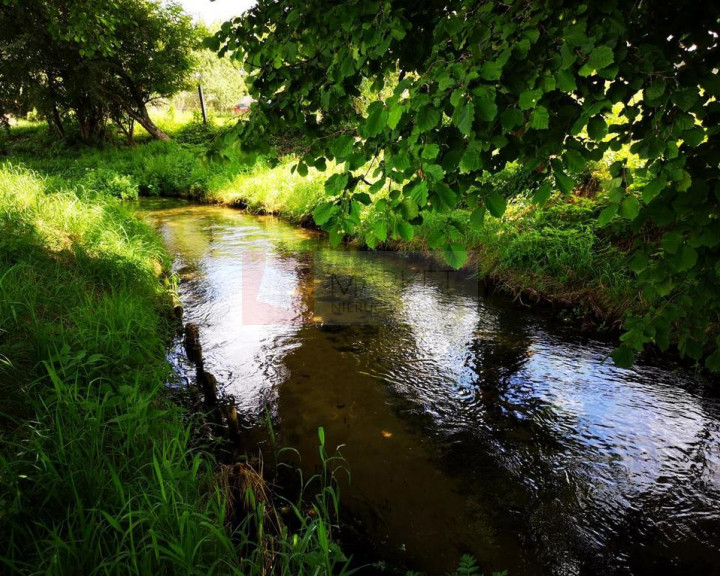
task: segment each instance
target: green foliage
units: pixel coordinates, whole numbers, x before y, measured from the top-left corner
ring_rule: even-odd
[[[162,3],[158,0],[73,0],[24,2],[20,0],[7,0],[0,4],[0,36],[3,40],[0,50],[0,79],[7,78],[8,83],[0,93],[9,92],[8,98],[23,101],[25,107],[38,108],[55,128],[59,136],[67,137],[67,119],[75,119],[82,141],[96,141],[104,138],[106,120],[113,119],[131,138],[133,122],[137,122],[158,138],[168,138],[150,120],[146,107],[154,98],[170,96],[182,88],[192,63],[191,49],[198,42],[190,19],[176,3]]]
[[[139,196],[139,186],[132,176],[122,174],[114,170],[106,168],[100,168],[95,170],[89,169],[82,181],[81,185],[90,191],[95,192],[102,196],[110,196],[118,198],[122,200],[136,200]]]
[[[720,114],[717,39],[720,15],[716,4],[691,2],[641,3],[620,2],[582,3],[559,0],[507,4],[469,0],[435,3],[401,0],[325,3],[260,0],[256,6],[224,27],[208,45],[222,53],[232,52],[250,72],[249,89],[259,104],[250,121],[236,129],[243,146],[257,145],[269,133],[301,130],[312,139],[302,159],[306,166],[330,158],[344,174],[342,188],[333,185],[327,192],[338,209],[322,225],[334,238],[355,232],[354,199],[359,182],[390,188],[394,196],[376,195],[406,224],[414,226],[429,214],[462,206],[484,205],[495,217],[504,213],[498,197],[483,190],[481,174],[499,172],[515,161],[538,186],[550,177],[566,195],[578,184],[574,176],[586,163],[627,147],[642,160],[634,171],[623,158],[613,164],[601,224],[610,224],[618,217],[630,223],[630,233],[648,239],[633,246],[647,256],[647,267],[636,268],[644,299],[658,304],[642,318],[628,318],[625,346],[637,351],[650,342],[664,345],[670,333],[682,354],[697,359],[714,350],[720,310],[716,287],[720,270],[718,119]],[[351,105],[364,81],[382,87],[387,77],[397,74],[398,81],[391,95],[359,111]],[[671,253],[655,240],[657,226],[679,235],[683,248]],[[436,240],[455,264],[452,229]],[[333,148],[328,134],[352,136],[352,146]],[[440,151],[433,159],[422,155],[429,144]],[[647,190],[634,189],[640,181],[649,183]]]

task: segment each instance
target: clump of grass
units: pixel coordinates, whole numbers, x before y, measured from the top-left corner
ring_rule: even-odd
[[[324,183],[327,175],[312,168],[308,175],[303,177],[292,169],[296,161],[290,156],[275,167],[271,167],[262,159],[258,159],[251,170],[239,173],[232,179],[211,185],[207,196],[208,200],[230,205],[245,207],[251,211],[279,215],[292,222],[308,221],[312,211],[321,200],[324,194]]]

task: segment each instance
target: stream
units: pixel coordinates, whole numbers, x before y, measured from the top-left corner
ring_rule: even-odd
[[[409,254],[331,248],[322,237],[267,216],[254,216],[224,207],[195,205],[177,200],[148,198],[140,202],[140,214],[158,228],[173,259],[186,321],[198,324],[206,368],[216,376],[221,389],[233,396],[248,433],[262,437],[267,406],[281,444],[299,450],[309,474],[317,467],[317,428],[322,425],[330,448],[340,444],[352,476],[340,497],[357,530],[372,538],[375,557],[392,559],[431,575],[453,570],[462,554],[474,554],[485,574],[506,569],[510,575],[720,575],[720,393],[701,378],[671,365],[642,364],[619,370],[607,359],[614,343],[564,324],[547,311],[531,310],[500,295],[484,295],[482,287],[468,272],[452,272]],[[169,354],[181,378],[190,379],[193,371],[178,340]]]

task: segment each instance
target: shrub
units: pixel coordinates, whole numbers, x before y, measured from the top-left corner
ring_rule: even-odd
[[[116,170],[105,168],[99,168],[95,169],[88,169],[84,178],[80,181],[80,185],[97,194],[106,195],[124,200],[136,200],[139,196],[139,186],[136,180],[132,176],[120,173]]]

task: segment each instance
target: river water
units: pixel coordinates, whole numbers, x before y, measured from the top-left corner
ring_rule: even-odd
[[[431,575],[453,569],[462,553],[474,554],[485,573],[507,569],[511,575],[720,574],[720,401],[717,390],[697,376],[668,367],[643,364],[627,370],[615,368],[607,358],[613,343],[584,335],[540,311],[531,311],[503,297],[485,296],[471,273],[451,273],[410,255],[330,249],[322,238],[271,217],[253,216],[226,208],[144,199],[139,210],[160,230],[178,273],[186,321],[198,324],[207,368],[234,399],[250,434],[261,429],[267,406],[282,444],[299,449],[308,473],[317,466],[317,426],[323,426],[329,445],[341,445],[353,478],[342,490],[343,507],[353,519],[353,534],[366,533],[375,543],[374,553]],[[171,354],[180,374],[190,373],[177,342]]]

